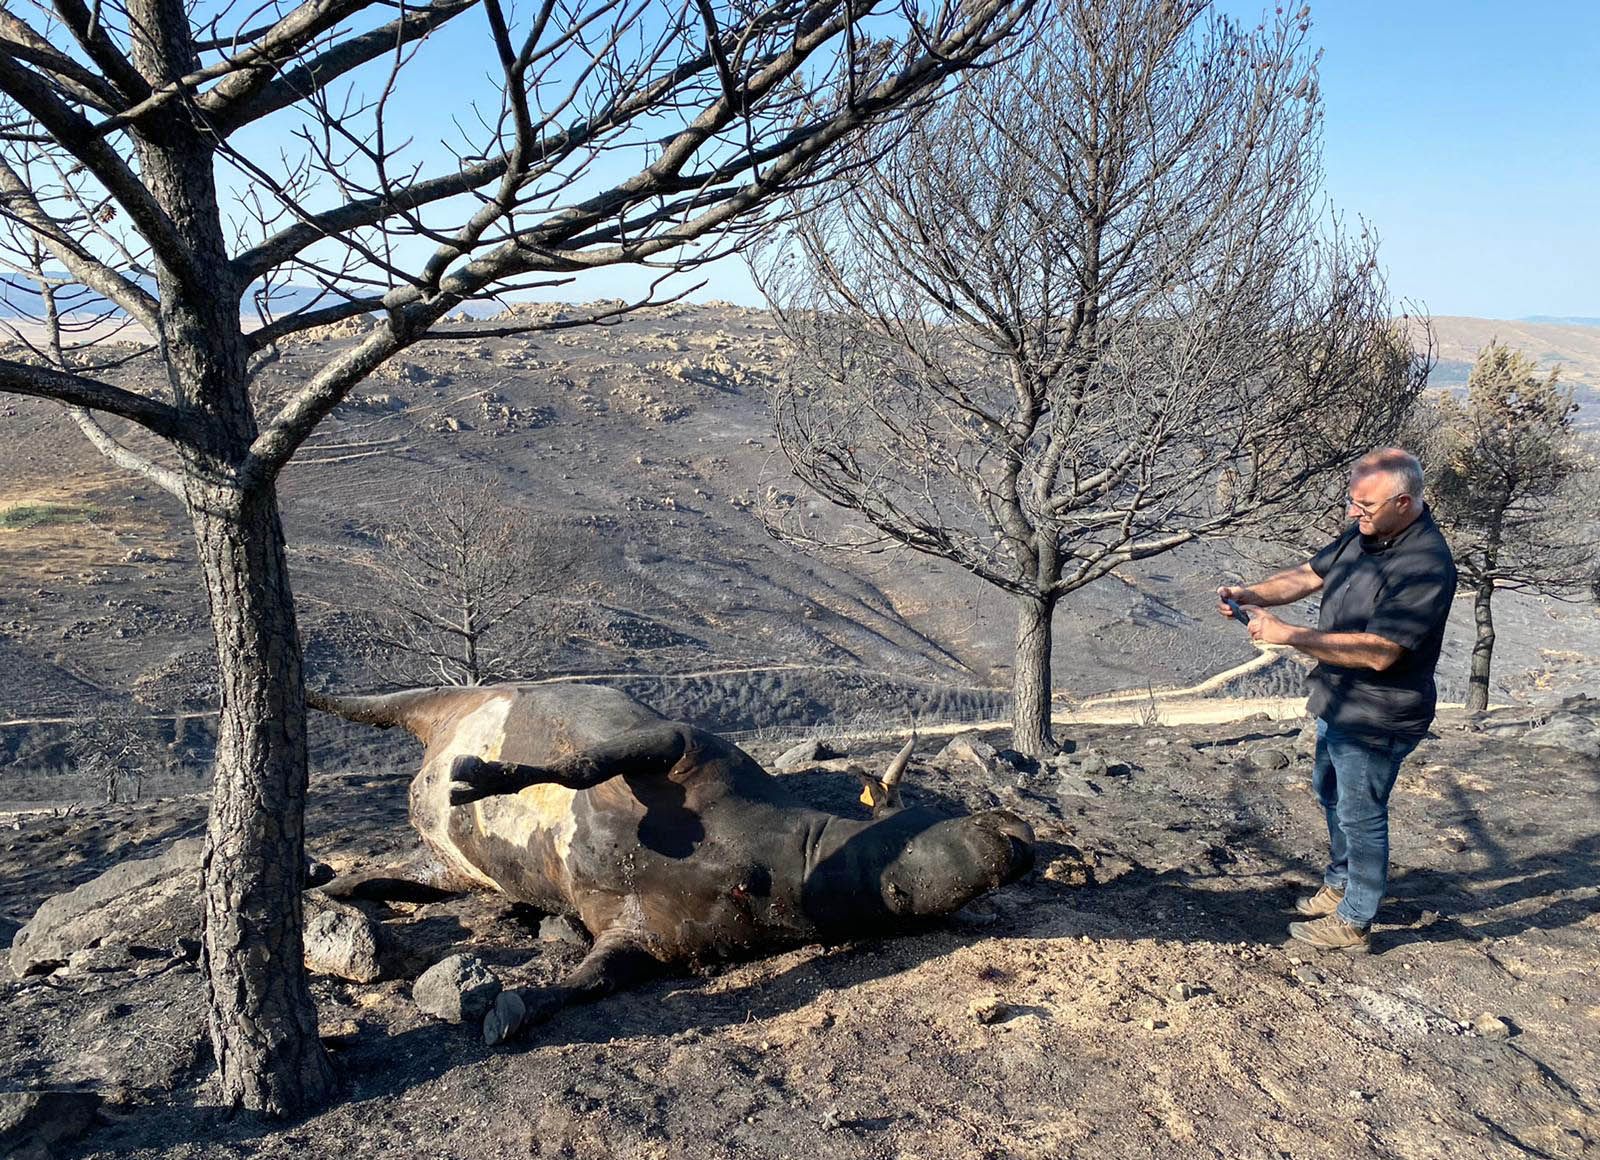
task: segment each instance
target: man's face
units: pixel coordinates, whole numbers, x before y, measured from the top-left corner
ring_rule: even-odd
[[[1390,474],[1382,471],[1352,477],[1349,486],[1347,515],[1358,520],[1360,532],[1364,535],[1385,538],[1397,533],[1408,525],[1415,514],[1415,500],[1401,491],[1402,483]]]

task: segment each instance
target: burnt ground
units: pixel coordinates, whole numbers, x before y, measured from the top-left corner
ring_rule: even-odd
[[[490,1157],[1534,1157],[1600,1155],[1600,768],[1569,753],[1473,733],[1448,716],[1408,763],[1393,802],[1395,875],[1370,958],[1316,958],[1284,944],[1292,898],[1317,877],[1322,825],[1292,725],[1259,721],[1179,729],[1083,728],[1074,739],[1112,763],[1091,796],[1055,796],[1047,783],[987,784],[976,770],[913,765],[914,793],[957,809],[1007,803],[1032,819],[1041,840],[1037,871],[942,924],[898,938],[795,949],[702,976],[667,979],[558,1017],[526,1046],[490,1051],[470,1031],[421,1016],[403,979],[366,986],[317,978],[318,1010],[347,1088],[332,1108],[301,1123],[265,1127],[221,1115],[210,1097],[197,974],[171,956],[6,983],[0,994],[0,1089],[87,1088],[103,1101],[89,1134],[57,1151],[63,1157],[429,1156]],[[61,815],[18,814],[0,838],[7,919],[125,857],[202,827],[206,798],[192,795]],[[388,911],[385,922],[432,958],[471,947],[511,984],[538,985],[577,960],[579,948],[537,941],[532,919],[483,894]],[[403,850],[406,754],[396,762],[317,775],[311,804],[312,852],[342,869]],[[792,774],[804,795],[845,813],[855,792],[842,775]],[[1006,1010],[992,1025],[975,1020],[968,1004],[994,996]],[[1502,1038],[1472,1028],[1483,1013],[1500,1017]]]
[[[896,718],[994,717],[1010,681],[1016,611],[1009,599],[953,566],[908,552],[856,556],[811,552],[771,539],[757,514],[764,505],[786,510],[807,533],[825,541],[853,521],[795,482],[773,435],[766,393],[783,372],[784,343],[767,313],[729,306],[676,304],[597,326],[507,338],[479,333],[496,324],[452,321],[374,375],[321,425],[280,481],[290,564],[313,684],[357,690],[400,679],[369,664],[349,619],[373,588],[374,528],[414,502],[428,479],[469,470],[494,484],[509,506],[538,515],[583,615],[551,652],[522,675],[636,673],[629,690],[665,712],[718,730],[842,721],[867,710]],[[58,408],[42,400],[0,398],[0,801],[65,801],[91,792],[83,786],[46,784],[73,764],[70,728],[46,723],[132,712],[165,718],[162,740],[192,787],[202,785],[210,755],[204,716],[180,739],[169,729],[176,715],[215,707],[207,682],[212,644],[185,516],[173,498],[106,463]],[[1054,627],[1054,687],[1071,696],[1194,683],[1253,655],[1244,634],[1214,613],[1214,587],[1296,561],[1285,549],[1207,541],[1121,570],[1065,600]],[[1600,607],[1549,602],[1506,591],[1498,596],[1493,700],[1504,703],[1600,686]],[[322,336],[287,349],[262,380],[263,414],[354,336]],[[1462,699],[1472,634],[1471,601],[1459,598],[1438,675],[1443,700]],[[736,679],[684,681],[680,674],[732,670]],[[529,307],[552,323],[578,307]],[[155,440],[130,434],[135,445],[158,457],[168,454]]]
[[[1301,761],[1279,771],[1239,771],[1240,753],[1293,748],[1274,724],[1149,731],[1083,727],[1075,737],[1118,763],[1088,799],[920,769],[917,793],[971,809],[1005,800],[1033,818],[1044,844],[1037,873],[939,927],[883,942],[802,948],[707,976],[664,981],[559,1019],[525,1050],[502,1053],[416,1012],[406,979],[366,986],[320,978],[315,993],[347,1090],[327,1113],[270,1130],[222,1118],[209,1095],[198,976],[168,953],[0,987],[0,1091],[91,1091],[97,1119],[64,1156],[765,1156],[1568,1156],[1596,1150],[1600,810],[1596,771],[1558,753],[1446,728],[1413,757],[1396,798],[1396,897],[1372,959],[1298,964],[1282,945],[1293,894],[1315,878],[1321,825]],[[377,678],[343,636],[353,594],[369,587],[374,522],[411,502],[426,477],[471,467],[550,520],[592,585],[592,612],[541,672],[624,673],[617,683],[664,712],[713,728],[1002,716],[1014,618],[1008,602],[953,568],[917,557],[816,557],[769,539],[754,512],[773,493],[819,531],[842,519],[789,480],[763,405],[782,353],[769,318],[738,308],[677,306],[598,329],[512,339],[478,338],[470,322],[415,348],[335,413],[281,481],[290,555],[313,681],[337,689],[373,688]],[[182,511],[165,496],[106,466],[55,408],[31,399],[0,399],[0,947],[43,898],[204,827],[210,739],[204,680],[210,642]],[[1211,608],[1215,584],[1289,561],[1250,546],[1202,544],[1130,569],[1074,596],[1057,620],[1054,684],[1070,696],[1196,682],[1251,656],[1249,644]],[[405,851],[404,782],[417,757],[403,737],[313,723],[312,852],[344,869]],[[1499,596],[1495,701],[1600,689],[1600,609]],[[537,940],[533,918],[480,894],[382,916],[428,962],[468,945],[514,985],[552,980],[582,952]],[[87,722],[146,714],[161,754],[132,806],[82,806],[102,791],[73,764]],[[1459,599],[1439,676],[1444,699],[1460,698],[1470,644],[1470,606]],[[349,336],[286,351],[271,389],[288,389]],[[1290,696],[1281,666],[1218,690],[1232,697]],[[854,809],[854,784],[813,774],[799,784],[843,813]],[[1469,1030],[1484,1011],[1505,1017],[1515,1035],[1491,1040]],[[967,1005],[995,995],[1008,1016],[980,1025]]]

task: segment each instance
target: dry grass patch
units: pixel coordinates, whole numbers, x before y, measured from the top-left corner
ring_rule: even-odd
[[[21,502],[0,508],[0,531],[16,531],[56,525],[93,522],[101,516],[101,510],[91,505],[66,504],[42,502]]]

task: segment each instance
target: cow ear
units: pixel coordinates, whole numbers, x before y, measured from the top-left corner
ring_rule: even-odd
[[[901,808],[902,800],[898,786],[890,785],[866,772],[857,770],[857,775],[863,784],[863,791],[859,800],[870,809],[873,817],[877,818]]]

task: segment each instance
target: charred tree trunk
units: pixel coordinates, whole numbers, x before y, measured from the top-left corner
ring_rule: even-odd
[[[302,903],[307,762],[301,656],[273,470],[250,459],[259,430],[249,390],[248,348],[238,318],[243,288],[229,260],[214,171],[215,137],[177,101],[139,125],[133,139],[143,181],[181,242],[156,257],[160,318],[159,343],[175,404],[195,437],[181,449],[185,496],[207,593],[218,660],[220,714],[211,811],[202,868],[203,962],[210,1028],[224,1104],[275,1117],[301,1113],[327,1100],[334,1076],[320,1041],[303,963]],[[179,82],[200,65],[182,0],[131,0],[133,62],[152,88]]]
[[[302,902],[307,764],[301,655],[278,506],[271,486],[248,493],[191,486],[191,514],[215,632],[218,658],[220,717],[212,806],[203,863],[203,951],[210,1027],[224,1103],[277,1117],[324,1103],[333,1088],[333,1072],[318,1037],[316,1016],[303,967]]]
[[[1051,756],[1058,751],[1051,730],[1051,671],[1053,616],[1057,598],[1029,593],[1019,598],[1014,680],[1013,746],[1018,752],[1035,757]]]
[[[1479,712],[1487,708],[1489,697],[1489,683],[1493,651],[1496,637],[1492,614],[1493,579],[1485,579],[1479,583],[1475,591],[1474,612],[1476,635],[1472,652],[1469,685],[1465,706],[1467,712]]]

